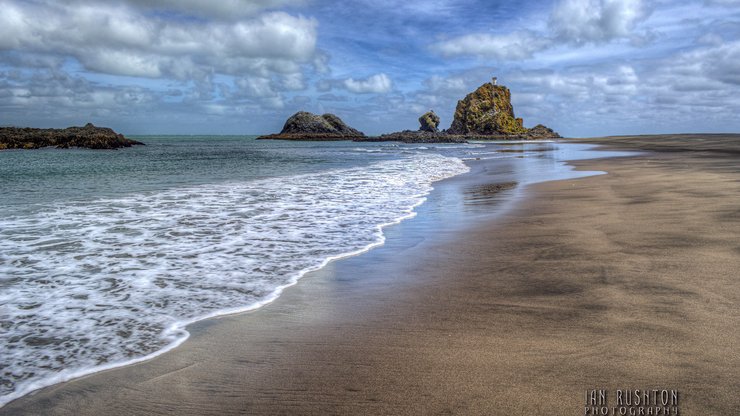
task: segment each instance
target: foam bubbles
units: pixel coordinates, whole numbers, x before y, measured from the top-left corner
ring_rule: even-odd
[[[383,242],[382,226],[413,215],[412,211],[430,190],[432,182],[468,171],[461,160],[433,154],[416,154],[400,160],[384,161],[365,167],[270,179],[183,188],[111,199],[44,206],[30,214],[0,218],[0,389],[0,405],[35,389],[90,372],[138,360],[177,345],[187,337],[184,325],[205,317],[252,308],[268,302],[307,271],[323,266],[330,259],[365,250]]]

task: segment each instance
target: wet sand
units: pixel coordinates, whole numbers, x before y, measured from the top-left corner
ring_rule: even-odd
[[[273,303],[255,312],[204,321],[190,327],[192,338],[175,350],[148,362],[97,374],[40,391],[0,408],[0,414],[303,414],[385,414],[584,415],[584,393],[591,389],[670,389],[679,390],[681,414],[740,415],[740,136],[651,136],[647,137],[590,139],[611,148],[644,150],[640,156],[573,162],[579,169],[608,171],[606,175],[532,185],[517,198],[506,198],[522,188],[481,164],[477,173],[439,187],[436,198],[452,197],[444,186],[476,193],[466,208],[432,227],[422,217],[445,219],[444,205],[431,200],[417,218],[387,230],[387,244],[366,254],[338,261],[300,281]]]

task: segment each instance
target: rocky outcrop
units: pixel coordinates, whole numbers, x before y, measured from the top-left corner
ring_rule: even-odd
[[[145,144],[134,140],[128,139],[109,128],[97,127],[89,123],[83,127],[71,127],[63,129],[49,129],[6,127],[0,128],[0,150],[7,149],[36,149],[46,147],[69,148],[74,147],[96,149],[113,149]]]
[[[389,141],[393,141],[409,143],[467,143],[466,137],[449,135],[444,132],[417,131],[405,130],[406,131],[397,132],[374,137],[368,137],[360,139],[354,139],[354,141],[368,141],[372,142]]]
[[[557,138],[562,137],[557,133],[551,129],[541,124],[539,124],[534,127],[527,130],[526,135],[527,136],[532,139],[540,139]]]
[[[461,135],[517,135],[526,133],[527,129],[523,125],[523,119],[515,117],[511,100],[511,94],[508,88],[487,82],[458,102],[451,127],[446,131],[450,134]]]
[[[431,109],[430,111],[422,115],[418,120],[420,124],[419,131],[430,132],[439,132],[438,127],[440,122],[440,118]]]
[[[494,77],[494,82],[484,84],[458,102],[451,127],[447,130],[439,131],[440,118],[431,110],[419,117],[420,127],[418,131],[406,130],[374,137],[367,137],[362,133],[345,125],[339,118],[331,114],[320,116],[305,112],[297,113],[287,120],[281,133],[259,137],[260,139],[311,140],[344,140],[351,139],[355,141],[397,141],[411,143],[463,143],[469,140],[529,140],[559,138],[559,134],[544,126],[538,125],[531,129],[524,128],[522,118],[516,118],[511,101],[511,92],[504,86],[497,85]]]
[[[409,143],[465,143],[466,139],[461,136],[454,136],[438,130],[440,118],[431,110],[419,117],[420,129],[417,131],[406,130],[382,135],[377,137],[373,137],[357,139],[354,141],[395,141]]]
[[[301,111],[290,117],[285,123],[283,128],[280,133],[276,134],[258,137],[258,139],[297,140],[348,140],[365,137],[364,133],[350,127],[343,122],[340,118],[333,114],[316,115],[309,112]]]

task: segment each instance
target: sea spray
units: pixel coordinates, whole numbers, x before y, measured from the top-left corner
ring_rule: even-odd
[[[412,154],[401,159],[383,161],[367,166],[276,178],[187,187],[91,201],[59,203],[41,207],[28,214],[10,215],[0,220],[0,347],[4,351],[0,360],[0,405],[35,389],[95,371],[146,359],[179,345],[188,336],[184,325],[208,317],[255,308],[276,298],[284,287],[292,284],[306,272],[321,267],[329,260],[364,251],[383,242],[382,227],[412,216],[413,210],[431,190],[433,182],[468,171],[460,159],[431,154]]]

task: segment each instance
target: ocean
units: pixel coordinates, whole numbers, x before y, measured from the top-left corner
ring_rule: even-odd
[[[339,258],[360,253],[384,243],[383,228],[411,217],[438,181],[470,171],[464,160],[495,159],[518,166],[521,183],[588,175],[561,168],[564,160],[585,148],[576,144],[563,154],[566,145],[551,143],[426,145],[383,143],[259,141],[250,136],[136,136],[148,145],[119,150],[51,149],[0,152],[0,405],[39,388],[93,372],[151,358],[177,346],[188,337],[187,324],[209,317],[250,310],[267,304],[306,273]]]

